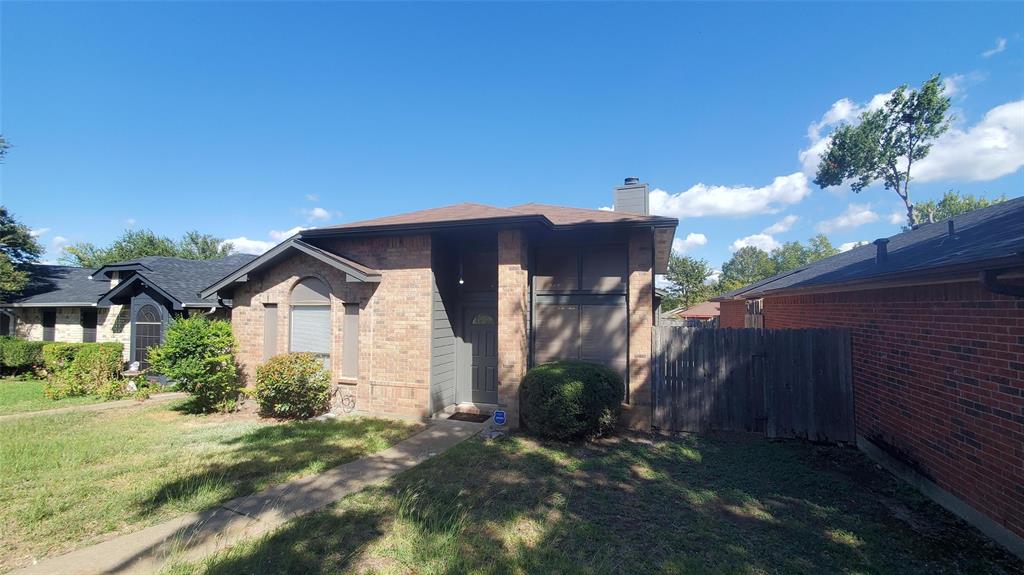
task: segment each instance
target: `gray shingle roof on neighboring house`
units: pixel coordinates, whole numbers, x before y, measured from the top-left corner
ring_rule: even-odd
[[[1024,196],[963,214],[942,222],[932,223],[890,237],[887,246],[887,257],[884,263],[876,263],[877,246],[870,243],[808,265],[717,296],[714,301],[757,298],[770,293],[824,290],[836,286],[914,278],[926,279],[938,275],[975,273],[983,269],[1024,267]],[[951,221],[953,234],[949,233]]]
[[[178,258],[152,256],[140,258],[135,261],[145,267],[135,273],[145,281],[164,292],[185,306],[204,305],[216,305],[216,298],[207,299],[200,297],[200,292],[212,283],[253,260],[256,256],[248,254],[234,254],[217,260],[190,260]]]
[[[90,279],[91,270],[86,268],[40,264],[28,266],[29,282],[25,289],[17,296],[7,298],[6,304],[30,307],[36,306],[79,305],[93,305],[109,288],[109,282]]]
[[[178,258],[151,256],[127,262],[119,262],[106,267],[129,267],[137,264],[142,266],[134,273],[140,276],[138,281],[144,281],[186,306],[218,306],[216,299],[203,299],[199,292],[210,284],[257,257],[249,254],[234,254],[217,260],[190,260]],[[22,307],[66,305],[95,305],[111,289],[109,278],[90,269],[65,266],[33,265],[30,269],[30,284],[18,297],[9,298],[7,304]]]

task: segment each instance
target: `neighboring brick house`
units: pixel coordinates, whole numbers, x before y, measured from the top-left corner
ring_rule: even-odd
[[[883,452],[911,469],[925,491],[1019,553],[1024,553],[1024,198],[1018,198],[941,222],[930,224],[852,250],[722,296],[722,322],[725,327],[727,309],[743,309],[746,303],[759,300],[765,328],[845,327],[851,329],[856,428],[862,448],[871,453]]]
[[[321,355],[340,394],[354,397],[359,411],[417,417],[453,410],[506,411],[509,424],[518,426],[518,388],[530,365],[566,357],[601,362],[620,372],[627,383],[624,422],[649,429],[652,328],[656,315],[654,274],[665,272],[677,219],[647,215],[647,186],[631,180],[616,190],[616,212],[530,204],[505,209],[476,204],[462,204],[301,232],[202,291],[204,297],[218,297],[232,308],[232,322],[240,346],[239,361],[251,382],[258,365],[275,354],[304,350]]]
[[[0,335],[13,335],[30,340],[68,342],[119,342],[124,344],[124,362],[139,361],[144,368],[147,348],[162,341],[165,327],[170,318],[191,313],[213,313],[226,318],[228,310],[215,299],[203,299],[198,292],[220,277],[253,259],[253,255],[238,254],[215,260],[190,260],[156,256],[107,265],[97,270],[67,266],[35,265],[29,267],[30,282],[21,293],[0,303]]]
[[[702,302],[688,307],[679,307],[662,313],[661,318],[664,320],[675,321],[677,325],[683,325],[691,327],[715,327],[720,314],[720,303],[713,301]]]

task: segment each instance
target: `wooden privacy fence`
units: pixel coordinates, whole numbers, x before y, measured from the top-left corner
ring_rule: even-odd
[[[802,438],[816,441],[855,442],[851,364],[851,340],[848,330],[828,329],[767,330],[763,329],[704,329],[658,326],[653,328],[656,354],[653,392],[653,426],[663,431],[701,432],[715,430],[764,432],[768,438]]]

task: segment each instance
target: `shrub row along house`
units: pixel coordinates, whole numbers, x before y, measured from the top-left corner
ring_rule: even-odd
[[[862,449],[893,458],[925,491],[1019,553],[1024,555],[1024,198],[1018,198],[868,244],[720,296],[720,327],[808,328],[841,326],[851,329],[856,430]]]
[[[95,322],[97,339],[131,342],[130,358],[144,362],[144,349],[161,338],[160,325],[177,312],[229,312],[239,348],[238,361],[251,382],[257,366],[276,355],[295,350],[319,354],[341,396],[355,398],[357,409],[365,412],[420,417],[455,409],[487,411],[503,408],[512,427],[518,424],[518,387],[529,366],[558,359],[579,359],[604,364],[619,372],[627,383],[622,405],[626,424],[649,429],[652,329],[657,315],[654,275],[666,270],[677,219],[648,215],[648,188],[633,177],[615,191],[615,212],[532,204],[503,208],[474,204],[462,204],[301,232],[258,257],[238,256],[207,262],[149,258],[107,266],[100,270],[43,267],[26,295],[5,305],[17,318],[15,331],[23,337],[80,339]]]

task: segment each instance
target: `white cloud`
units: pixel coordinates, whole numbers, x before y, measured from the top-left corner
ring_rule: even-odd
[[[682,255],[687,253],[691,249],[698,246],[706,245],[708,241],[705,235],[700,233],[689,233],[685,239],[681,238],[673,238],[672,250],[678,254]]]
[[[69,240],[63,236],[57,235],[52,238],[51,244],[55,250],[59,250],[65,245],[69,243]]]
[[[870,204],[855,204],[851,203],[844,212],[834,218],[828,219],[821,222],[816,226],[819,232],[828,233],[852,229],[863,225],[877,221],[879,218],[878,214],[871,210]]]
[[[914,180],[922,182],[944,180],[988,181],[1013,173],[1024,165],[1024,100],[1017,100],[993,108],[975,125],[966,129],[952,128],[937,139],[928,156],[919,162],[912,172]]]
[[[137,222],[134,218],[128,218],[124,220],[124,224],[128,227],[130,228],[134,226]]]
[[[226,238],[225,243],[231,243],[233,252],[259,255],[267,251],[300,231],[307,229],[306,227],[297,226],[288,230],[271,230],[267,233],[270,240],[251,239],[245,236],[227,239]]]
[[[722,272],[721,268],[713,270],[706,283],[713,283],[719,281],[720,277],[721,279]]]
[[[952,97],[960,94],[963,90],[965,80],[965,76],[961,74],[956,74],[943,78],[943,82],[944,94],[948,97]]]
[[[232,252],[259,255],[267,251],[274,246],[276,242],[261,240],[250,239],[244,236],[227,239],[223,242],[232,244]]]
[[[313,207],[315,208],[301,210],[306,216],[308,221],[312,222],[315,221],[328,221],[331,217],[331,213],[327,210],[321,207]]]
[[[840,252],[845,252],[859,246],[868,244],[870,242],[864,241],[854,241],[850,242],[846,242],[842,244],[838,248]]]
[[[277,243],[289,238],[299,232],[310,228],[300,226],[296,226],[290,229],[281,231],[275,230],[271,230],[268,235]]]
[[[315,194],[305,194],[305,199],[309,201],[315,202],[319,200],[319,196]]]
[[[810,193],[806,176],[802,173],[798,172],[789,175],[776,177],[771,184],[762,187],[736,186],[709,186],[702,183],[698,183],[685,191],[673,194],[660,189],[653,190],[650,194],[651,213],[655,214],[679,218],[711,216],[747,216],[757,214],[778,212],[785,206],[798,203]]]
[[[800,218],[796,215],[791,215],[786,216],[781,220],[775,223],[764,230],[764,234],[774,234],[783,233],[790,230],[795,223]]]
[[[763,250],[769,252],[782,245],[770,235],[763,233],[759,233],[735,240],[730,246],[730,251],[735,252],[745,247],[752,246]]]
[[[891,213],[887,218],[889,223],[894,225],[898,225],[902,224],[906,222],[906,212],[898,210]]]
[[[602,206],[598,208],[598,209],[602,211],[614,211],[614,208],[611,206]]]
[[[751,235],[736,240],[730,245],[730,249],[733,253],[744,247],[753,246],[769,252],[776,248],[781,247],[781,243],[772,236],[778,233],[783,233],[791,229],[795,222],[799,219],[798,216],[790,214],[765,229],[760,233]]]
[[[1006,49],[1007,43],[1007,39],[1002,37],[996,38],[996,44],[993,48],[983,52],[981,56],[985,58],[988,58],[994,55],[1002,52]]]
[[[37,238],[48,233],[52,229],[47,227],[42,228],[32,229],[30,231],[30,235]]]

